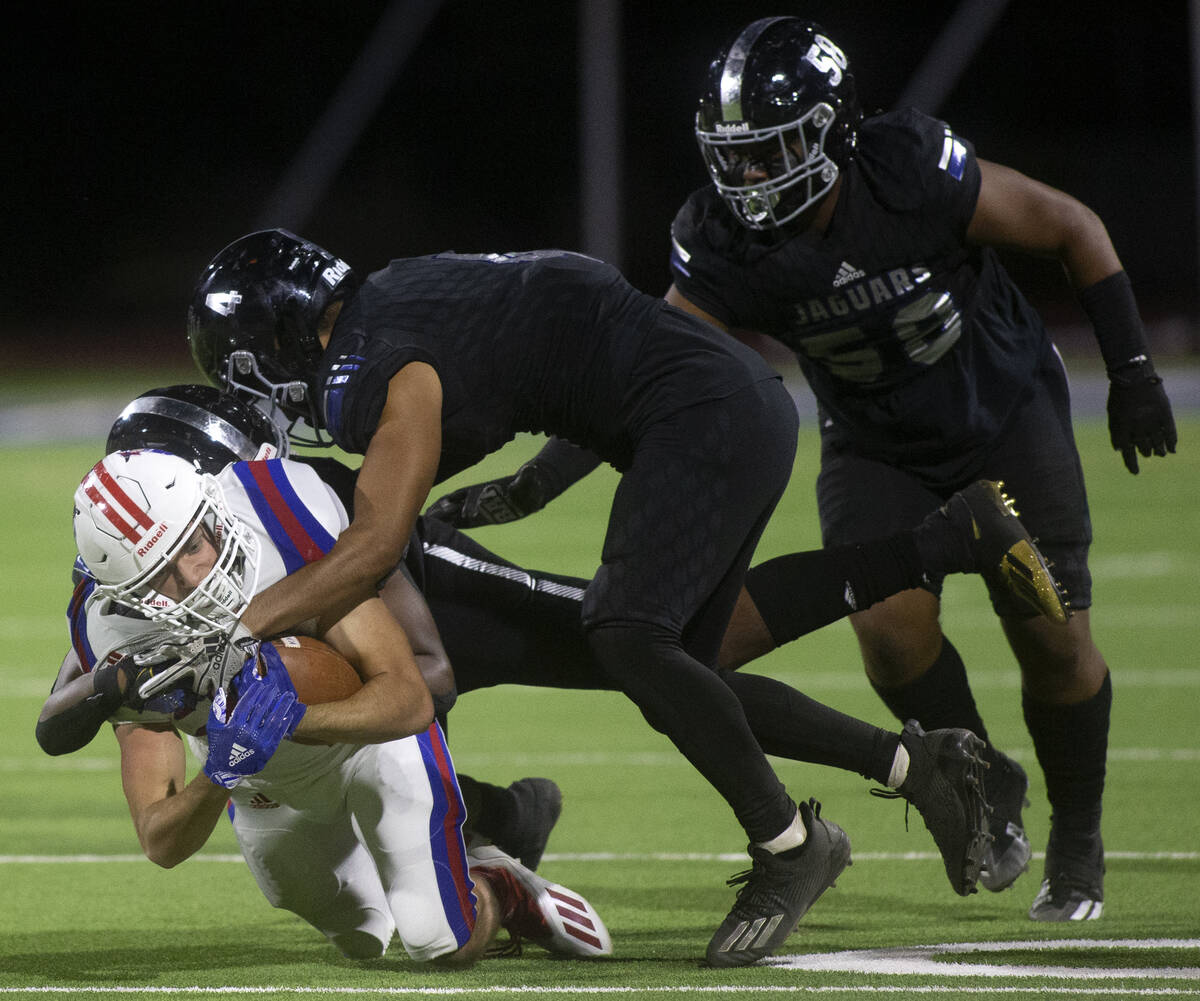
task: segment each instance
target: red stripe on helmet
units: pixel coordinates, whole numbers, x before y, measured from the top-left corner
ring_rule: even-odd
[[[131,498],[126,493],[101,460],[93,469],[92,473],[111,496],[124,509],[126,514],[145,530],[151,529],[154,523],[146,511]]]
[[[144,533],[138,531],[117,513],[94,485],[89,484],[84,488],[86,494],[100,512],[106,517],[108,521],[132,543],[138,544]]]

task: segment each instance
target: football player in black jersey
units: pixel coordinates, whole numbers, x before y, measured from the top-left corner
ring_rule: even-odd
[[[450,254],[399,260],[362,281],[343,261],[283,230],[244,236],[217,255],[198,283],[189,310],[189,338],[197,363],[210,378],[289,416],[293,440],[308,444],[329,440],[366,456],[355,490],[353,522],[332,553],[256,599],[242,623],[251,633],[270,634],[323,608],[332,596],[374,584],[400,556],[430,485],[470,465],[523,431],[545,431],[591,450],[621,471],[599,573],[586,585],[580,606],[587,645],[608,685],[624,691],[729,801],[750,837],[754,867],[736,905],[709,945],[708,959],[716,965],[744,964],[771,953],[849,861],[846,835],[806,802],[797,808],[766,761],[746,713],[786,715],[786,708],[741,695],[753,679],[730,682],[713,670],[749,557],[791,469],[796,416],[789,394],[757,355],[683,312],[635,291],[607,264],[560,251],[474,256]],[[980,553],[950,553],[968,537],[977,515],[1013,522],[993,484],[979,486],[978,511],[961,495],[941,519],[958,527],[944,534],[935,562],[947,570],[977,569]],[[1007,567],[1015,546],[1030,554],[1008,568],[1049,583],[1032,599],[1062,610],[1053,583],[1022,529],[993,556]],[[938,751],[960,774],[973,756],[969,742]],[[958,893],[970,892],[974,879],[967,849],[961,879],[950,873]],[[840,588],[838,602],[821,601],[821,614],[846,612]],[[965,846],[983,842],[969,822],[959,836]]]
[[[1101,220],[1079,201],[1008,168],[977,158],[971,143],[943,123],[912,109],[861,118],[848,58],[822,27],[796,18],[775,16],[746,25],[712,62],[694,129],[713,183],[691,195],[673,221],[670,302],[725,330],[766,333],[792,348],[819,402],[822,449],[818,499],[825,544],[851,543],[915,523],[930,506],[979,476],[1003,481],[1021,502],[1021,517],[1055,567],[1075,612],[1064,625],[1037,618],[993,585],[992,602],[1021,669],[1024,715],[1046,783],[1052,818],[1043,883],[1029,914],[1034,920],[1063,921],[1101,916],[1104,868],[1100,824],[1111,697],[1109,671],[1090,634],[1091,581],[1086,560],[1092,532],[1079,456],[1074,445],[1064,367],[1040,319],[1007,276],[992,246],[1057,257],[1093,326],[1110,380],[1108,411],[1112,444],[1134,474],[1142,457],[1175,452],[1176,434],[1169,402],[1154,368],[1128,279]],[[959,654],[940,630],[937,586],[898,595],[852,619],[872,684],[900,719],[917,718],[927,727],[962,726],[986,736]],[[1006,888],[1024,870],[1030,853],[1020,820],[1028,781],[1016,764],[989,745],[988,796],[996,808],[993,852],[980,880],[991,890]]]
[[[598,572],[586,589],[581,611],[590,649],[601,670],[725,797],[748,836],[755,874],[709,945],[709,962],[741,966],[773,952],[849,862],[849,839],[811,803],[793,801],[764,754],[734,693],[712,669],[750,557],[791,472],[797,432],[796,410],[782,382],[759,356],[684,312],[633,289],[613,267],[563,251],[475,255],[445,254],[396,260],[361,280],[342,260],[283,230],[244,236],[220,252],[201,276],[189,306],[188,327],[193,354],[207,376],[259,392],[346,451],[365,455],[355,489],[354,519],[329,553],[255,596],[234,634],[274,635],[314,616],[335,613],[371,588],[398,563],[431,487],[496,450],[522,431],[554,434],[595,453],[621,471]]]
[[[989,582],[993,604],[1022,671],[1024,714],[1046,782],[1053,820],[1043,882],[1029,915],[1037,921],[1099,918],[1104,903],[1100,820],[1111,698],[1108,670],[1090,635],[1091,581],[1086,559],[1091,527],[1062,364],[1039,318],[1008,278],[991,245],[1059,258],[1094,328],[1110,380],[1108,409],[1111,441],[1133,474],[1143,458],[1175,451],[1176,434],[1170,405],[1153,366],[1131,288],[1101,220],[1077,200],[1002,166],[977,159],[971,144],[942,123],[912,110],[862,118],[847,57],[821,27],[791,16],[751,22],[713,59],[695,130],[713,183],[691,195],[673,222],[669,302],[727,331],[767,334],[793,349],[819,403],[823,455],[817,495],[826,546],[860,542],[917,522],[929,508],[980,476],[1003,481],[1021,502],[1023,518],[1053,561],[1078,614],[1058,624],[1034,617],[1036,608],[994,576]],[[986,735],[959,655],[938,624],[940,580],[852,617],[872,684],[899,719],[918,718],[927,726],[961,726]],[[535,511],[591,468],[589,457],[554,441],[514,475],[454,491],[429,510],[460,527],[509,521]],[[988,796],[993,805],[992,844],[981,880],[991,891],[1005,889],[1027,868],[1031,852],[1021,819],[1028,783],[1022,767],[989,743]],[[745,660],[769,649],[770,638],[792,631],[795,579],[783,567],[751,569],[742,600],[764,627],[745,635]]]

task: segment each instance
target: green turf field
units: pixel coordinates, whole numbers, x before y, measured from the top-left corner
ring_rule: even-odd
[[[230,829],[223,824],[201,855],[168,872],[141,858],[120,790],[115,742],[107,732],[72,757],[49,759],[35,745],[32,726],[67,643],[63,615],[69,587],[71,491],[97,454],[88,446],[0,447],[8,498],[0,548],[4,663],[0,727],[0,993],[42,996],[170,995],[240,997],[532,994],[556,996],[895,996],[1200,996],[1200,573],[1199,416],[1180,421],[1181,454],[1129,476],[1109,448],[1102,422],[1088,419],[1079,429],[1095,524],[1095,633],[1114,671],[1115,699],[1104,832],[1109,859],[1104,919],[1072,926],[1034,925],[1024,915],[1036,890],[1049,815],[1020,713],[1017,673],[976,580],[956,578],[947,589],[946,627],[969,665],[979,705],[996,741],[1031,769],[1033,808],[1025,814],[1037,853],[1033,871],[1004,894],[956,898],[915,810],[906,832],[904,804],[875,799],[858,776],[782,761],[779,770],[795,797],[817,797],[853,839],[854,865],[803,921],[774,966],[718,972],[698,966],[708,938],[733,899],[723,880],[743,867],[743,837],[720,800],[619,696],[507,688],[465,696],[451,717],[450,741],[460,769],[502,784],[523,775],[551,775],[564,789],[564,811],[541,870],[590,897],[612,930],[616,955],[598,962],[557,961],[531,947],[519,958],[489,960],[465,975],[418,970],[396,946],[389,957],[365,965],[343,961],[307,924],[269,908],[239,861]],[[593,570],[614,477],[604,470],[526,522],[476,533],[488,547],[529,566],[586,574]],[[894,725],[864,681],[851,634],[843,622],[772,655],[757,665],[829,703],[883,725]],[[803,432],[795,480],[763,544],[760,557],[817,544],[812,489],[816,438]],[[460,482],[512,467],[539,443],[525,438]]]

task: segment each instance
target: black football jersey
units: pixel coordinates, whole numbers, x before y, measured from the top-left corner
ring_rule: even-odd
[[[634,290],[615,268],[594,259],[560,250],[509,254],[468,255],[444,254],[396,260],[370,276],[342,309],[323,359],[320,377],[324,423],[335,442],[349,452],[364,453],[380,417],[391,377],[410,361],[428,362],[437,372],[443,391],[441,480],[471,466],[522,432],[544,432],[588,448],[622,470],[642,429],[663,416],[700,401],[723,398],[752,383],[775,375],[754,353],[698,322],[659,322],[664,310],[681,317],[660,299]]]
[[[694,193],[677,214],[672,230],[672,279],[684,296],[727,325],[767,333],[793,349],[832,430],[868,452],[897,459],[928,459],[990,440],[1002,426],[1050,343],[1043,326],[989,249],[967,245],[965,235],[979,194],[980,172],[972,145],[943,123],[913,110],[869,117],[860,128],[858,154],[844,173],[840,196],[826,233],[754,233],[739,224],[711,185]]]

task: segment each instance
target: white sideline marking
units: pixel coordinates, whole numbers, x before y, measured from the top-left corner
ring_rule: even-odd
[[[1071,987],[1044,985],[1029,987],[990,985],[985,987],[959,986],[874,985],[852,986],[820,985],[807,986],[767,985],[750,986],[725,984],[708,986],[579,986],[547,987],[524,986],[508,987],[446,988],[255,987],[224,986],[220,987],[36,987],[0,988],[0,994],[18,994],[219,995],[297,995],[446,996],[527,994],[548,996],[674,994],[695,994],[740,995],[759,994],[820,995],[923,994],[1044,995],[1092,997],[1108,996],[1128,997],[1200,997],[1200,989],[1103,987],[1099,986]]]
[[[560,853],[548,852],[543,857],[546,862],[714,862],[737,863],[746,862],[745,853],[685,852],[639,853],[593,852]],[[0,855],[0,865],[45,864],[130,863],[145,861],[145,856],[136,853],[84,854],[55,855],[19,854]],[[1200,861],[1200,851],[1162,851],[1146,852],[1105,850],[1107,860],[1150,861]],[[941,861],[941,854],[929,851],[904,852],[854,852],[853,862],[884,862]],[[201,853],[188,858],[187,863],[242,863],[241,854]],[[1044,859],[1044,852],[1033,852],[1032,857],[1036,862]]]
[[[957,943],[774,957],[766,965],[812,972],[843,972],[879,975],[899,975],[993,977],[1025,977],[1063,979],[1171,979],[1200,980],[1200,967],[1135,968],[1131,967],[1042,966],[975,962],[941,962],[938,957],[995,952],[1071,949],[1077,950],[1200,949],[1200,939],[1057,939],[993,942]]]

